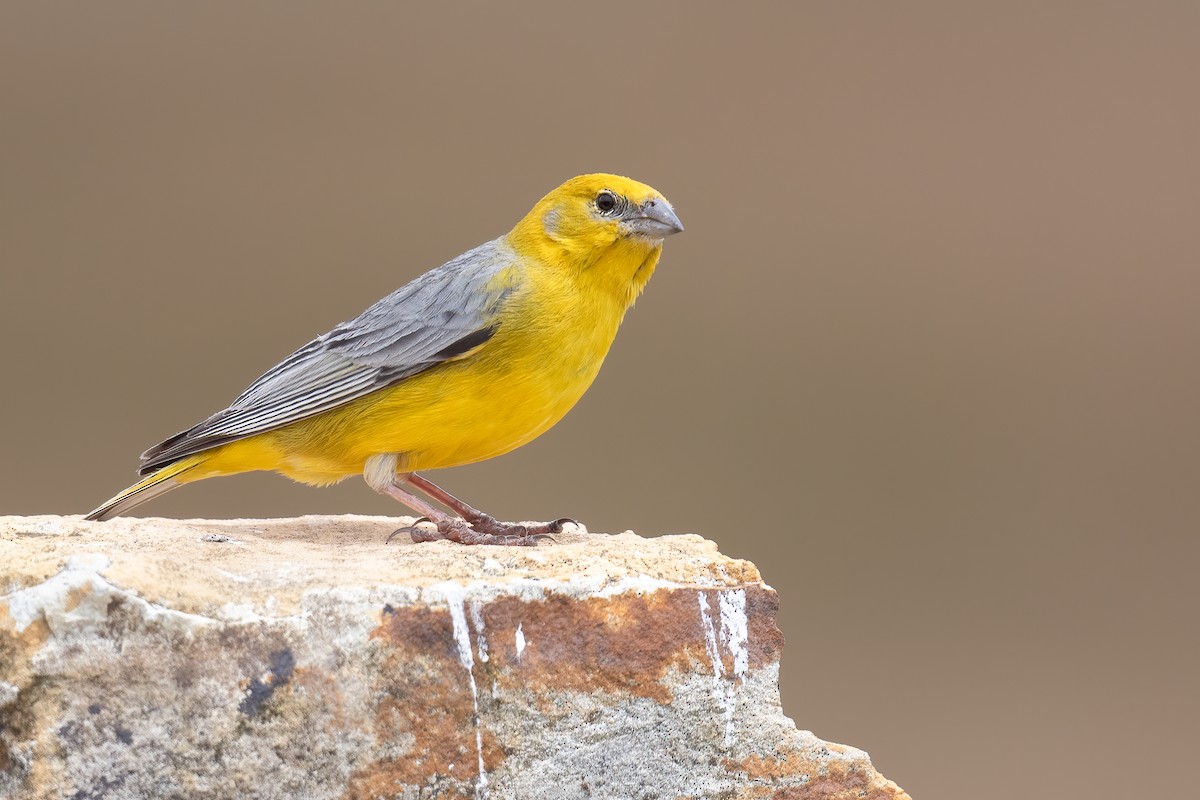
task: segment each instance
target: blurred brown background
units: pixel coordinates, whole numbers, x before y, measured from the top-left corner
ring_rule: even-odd
[[[698,532],[758,564],[782,600],[784,709],[804,728],[869,750],[879,768],[919,799],[1029,796],[1145,797],[1176,792],[1195,756],[1200,425],[1198,223],[1200,216],[1200,6],[1190,3],[838,3],[742,8],[606,4],[402,9],[401,4],[11,3],[0,6],[0,330],[4,344],[0,513],[83,513],[131,481],[140,450],[222,407],[279,357],[428,268],[508,229],[546,190],[579,171],[619,171],[653,184],[674,201],[688,232],[669,241],[660,270],[627,322],[594,389],[557,429],[510,457],[434,476],[471,501],[504,517],[576,515],[595,531]],[[357,480],[323,491],[258,474],[187,487],[143,510],[159,516],[257,516],[339,512],[400,513]]]

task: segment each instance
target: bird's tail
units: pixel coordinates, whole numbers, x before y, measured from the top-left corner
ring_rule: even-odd
[[[180,460],[163,467],[139,482],[127,488],[88,514],[84,519],[100,521],[123,514],[132,509],[181,485],[186,480],[176,480],[206,460],[203,453]]]

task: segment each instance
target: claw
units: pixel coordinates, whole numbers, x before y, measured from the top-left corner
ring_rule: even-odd
[[[556,541],[548,534],[558,534],[563,532],[567,524],[579,525],[577,521],[570,518],[564,517],[548,522],[535,524],[526,526],[526,525],[515,526],[520,528],[525,535],[541,538],[548,538],[552,541]]]
[[[440,531],[431,531],[426,527],[421,527],[421,523],[433,523],[428,517],[421,517],[413,521],[412,525],[398,529],[390,534],[385,541],[385,544],[390,543],[393,538],[400,534],[408,533],[414,542],[432,541],[441,538]]]
[[[561,531],[562,520],[531,526],[493,521],[489,524],[471,524],[460,518],[445,518],[435,522],[427,517],[420,517],[411,525],[398,529],[388,536],[387,543],[400,534],[408,534],[414,542],[418,543],[445,539],[467,545],[508,546],[535,546],[544,539],[557,544],[557,540],[547,530],[556,533]]]

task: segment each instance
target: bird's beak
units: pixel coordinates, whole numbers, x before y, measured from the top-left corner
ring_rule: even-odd
[[[661,239],[684,230],[684,226],[668,203],[663,199],[650,199],[638,207],[632,208],[633,213],[624,221],[629,233],[654,239]]]

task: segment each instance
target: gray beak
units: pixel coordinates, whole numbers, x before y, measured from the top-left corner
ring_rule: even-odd
[[[646,201],[642,206],[632,209],[632,213],[625,222],[630,233],[655,239],[661,239],[684,230],[684,226],[668,203],[662,199],[652,199]]]

